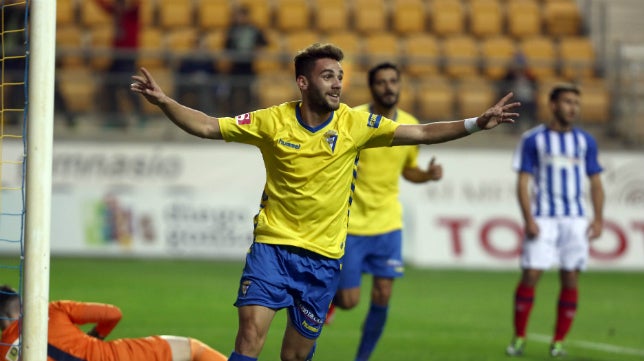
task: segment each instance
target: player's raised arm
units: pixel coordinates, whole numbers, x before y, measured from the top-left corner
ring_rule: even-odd
[[[142,75],[133,75],[130,87],[132,91],[142,94],[148,102],[159,107],[168,118],[179,127],[190,134],[203,138],[222,139],[222,135],[219,126],[218,119],[202,112],[182,105],[173,99],[166,95],[156,82],[148,70],[144,68],[141,68]]]
[[[432,144],[445,142],[463,137],[477,131],[491,129],[502,123],[514,123],[519,114],[513,111],[521,104],[518,102],[507,103],[513,97],[513,93],[509,93],[496,104],[487,110],[480,116],[476,118],[471,118],[463,120],[431,123],[422,125],[401,125],[396,129],[392,145]]]

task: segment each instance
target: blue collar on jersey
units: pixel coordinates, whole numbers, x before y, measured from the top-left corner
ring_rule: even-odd
[[[301,126],[302,126],[306,129],[314,133],[328,125],[333,118],[335,112],[333,110],[330,115],[323,123],[316,127],[311,127],[307,125],[303,122],[300,106],[301,106],[301,102],[296,105],[296,117]]]

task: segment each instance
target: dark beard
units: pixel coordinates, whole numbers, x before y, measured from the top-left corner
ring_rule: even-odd
[[[314,112],[322,114],[322,113],[326,113],[331,112],[338,109],[340,106],[332,106],[317,89],[310,93],[309,102],[310,106]]]
[[[387,94],[384,96],[378,97],[374,97],[378,105],[386,109],[390,109],[396,106],[398,102],[399,98],[399,95],[396,95],[394,100],[390,102],[388,102],[384,100],[385,96],[389,95],[391,94]]]

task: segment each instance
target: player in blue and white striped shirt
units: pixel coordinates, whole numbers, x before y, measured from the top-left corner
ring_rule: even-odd
[[[572,125],[580,111],[580,90],[573,85],[563,84],[554,87],[550,94],[550,103],[553,119],[545,125],[540,125],[526,132],[518,145],[513,162],[513,167],[518,173],[517,194],[525,226],[525,236],[521,258],[522,276],[515,292],[514,311],[514,339],[505,352],[514,356],[522,354],[525,345],[526,327],[534,299],[535,287],[543,271],[558,263],[560,269],[561,291],[559,296],[557,320],[550,352],[552,356],[560,356],[564,354],[562,343],[572,323],[576,310],[578,294],[577,290],[579,273],[586,268],[589,250],[588,240],[601,236],[604,194],[600,176],[602,169],[598,162],[596,140],[588,133]],[[585,178],[589,178],[592,214],[584,203]]]

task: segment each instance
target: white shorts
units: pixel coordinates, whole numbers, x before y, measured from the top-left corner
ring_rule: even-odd
[[[523,269],[534,269],[545,270],[557,265],[561,269],[569,271],[586,269],[589,255],[589,243],[587,235],[588,219],[580,217],[539,217],[535,220],[539,228],[539,235],[533,239],[524,239],[520,263]]]

